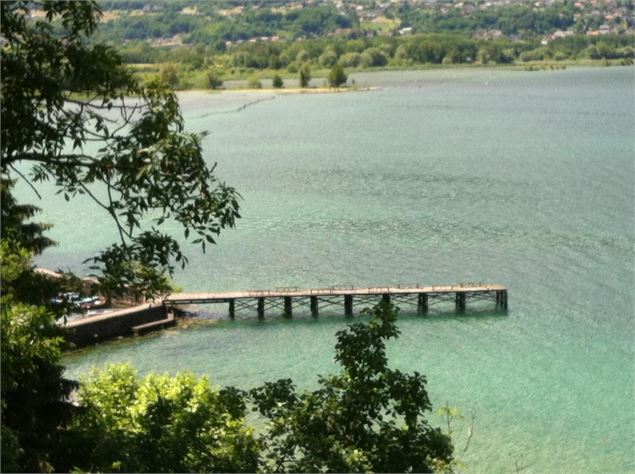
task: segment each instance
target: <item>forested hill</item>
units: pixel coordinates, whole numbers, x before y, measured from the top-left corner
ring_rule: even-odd
[[[635,25],[633,3],[628,0],[533,0],[470,0],[464,1],[396,0],[227,0],[213,1],[179,0],[110,0],[99,3],[104,13],[94,40],[114,43],[128,63],[137,65],[149,77],[159,72],[160,65],[169,65],[166,75],[173,86],[179,88],[222,86],[223,80],[252,78],[256,86],[260,76],[295,75],[304,65],[323,71],[338,65],[344,68],[409,67],[430,64],[501,64],[558,61],[602,60],[620,64],[632,64]]]
[[[456,2],[421,0],[393,1],[355,0],[307,0],[225,1],[203,2],[195,0],[109,0],[101,4],[106,14],[101,30],[101,36],[114,41],[170,38],[185,43],[234,42],[273,37],[289,39],[333,35],[355,36],[364,35],[387,35],[417,33],[460,32],[470,35],[503,35],[527,39],[540,35],[548,35],[558,31],[570,31],[577,34],[596,33],[620,34],[633,29],[633,3],[628,0],[529,1],[523,0],[479,0]]]

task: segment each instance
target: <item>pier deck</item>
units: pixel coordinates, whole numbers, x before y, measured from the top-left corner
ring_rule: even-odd
[[[334,287],[310,289],[300,289],[296,287],[288,287],[265,290],[257,290],[233,292],[173,293],[164,300],[165,305],[185,304],[228,303],[229,317],[234,318],[236,309],[254,309],[260,319],[264,318],[266,305],[274,309],[282,309],[285,316],[291,317],[293,306],[309,305],[313,316],[317,317],[320,305],[325,306],[343,303],[345,316],[353,315],[353,301],[369,304],[379,300],[411,303],[416,302],[418,313],[427,313],[429,306],[442,301],[454,301],[457,312],[465,311],[467,300],[489,300],[495,302],[497,308],[507,309],[507,287],[498,284],[462,283],[462,284],[437,286],[405,285],[360,288],[356,287]]]

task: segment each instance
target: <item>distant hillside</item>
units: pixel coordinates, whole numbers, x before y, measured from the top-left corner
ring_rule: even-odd
[[[533,0],[476,0],[455,2],[426,0],[393,1],[355,0],[200,1],[196,0],[111,0],[102,2],[103,17],[94,40],[114,43],[129,64],[135,65],[142,79],[149,79],[159,74],[176,88],[220,88],[225,81],[236,79],[255,86],[264,78],[272,79],[274,75],[297,80],[300,69],[310,67],[314,77],[325,77],[336,64],[348,70],[379,68],[413,68],[433,65],[477,64],[517,64],[532,69],[564,67],[564,62],[594,61],[603,64],[633,64],[634,35],[633,4],[627,0]]]
[[[105,14],[100,37],[114,41],[143,40],[156,41],[160,45],[170,38],[173,44],[208,44],[277,38],[294,39],[334,35],[350,37],[425,33],[460,32],[469,36],[502,36],[526,39],[558,32],[576,34],[621,34],[633,31],[633,2],[626,0],[531,1],[519,0],[504,0],[447,2],[426,0],[414,0],[399,2],[366,0],[242,1],[155,0],[149,1],[125,0],[110,0],[102,3]]]

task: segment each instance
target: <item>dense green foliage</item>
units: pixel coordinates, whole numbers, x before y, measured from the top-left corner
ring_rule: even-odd
[[[0,181],[0,194],[1,210],[0,219],[3,229],[3,238],[13,240],[21,247],[34,253],[40,253],[46,248],[56,243],[44,235],[44,232],[51,227],[50,225],[31,221],[39,210],[36,206],[28,204],[21,204],[17,203],[11,191],[15,183],[7,178]]]
[[[297,51],[308,51],[307,60],[316,65],[320,65],[320,59],[326,50],[335,53],[337,61],[344,67],[380,67],[388,65],[400,67],[417,64],[436,64],[449,63],[453,64],[472,63],[479,61],[482,56],[479,52],[500,51],[492,56],[492,62],[504,63],[518,60],[523,61],[522,53],[539,51],[543,51],[543,57],[549,59],[576,59],[593,58],[587,48],[600,44],[604,44],[603,56],[607,58],[633,58],[633,37],[621,35],[605,35],[601,37],[574,36],[555,40],[544,46],[538,40],[516,41],[504,38],[494,40],[469,38],[456,34],[423,34],[403,37],[381,37],[350,40],[335,38],[319,39],[290,43],[282,43],[275,46],[254,44],[237,46],[231,50],[232,57],[240,56],[241,60],[233,67],[264,68],[275,64],[279,68],[284,68],[295,62]]]
[[[220,53],[208,46],[182,46],[169,49],[149,46],[146,42],[133,42],[122,47],[122,53],[130,62],[155,63],[171,62],[179,64],[179,73],[183,76],[189,76],[207,67],[212,67],[223,79],[248,77],[257,71],[266,70],[272,75],[283,73],[294,74],[305,64],[309,64],[313,70],[329,69],[336,63],[347,69],[406,68],[431,65],[474,64],[480,65],[513,64],[525,65],[535,61],[546,61],[557,63],[562,61],[609,60],[620,60],[622,64],[632,64],[634,52],[634,39],[632,35],[572,36],[555,39],[545,45],[538,39],[515,40],[510,38],[484,39],[468,37],[460,33],[424,33],[397,37],[383,36],[352,39],[333,37],[289,41],[242,43]]]
[[[157,81],[140,88],[113,48],[88,42],[98,23],[100,9],[94,2],[45,2],[41,5],[46,17],[28,22],[29,4],[20,2],[2,2],[2,32],[6,41],[2,49],[2,155],[1,170],[3,182],[9,182],[16,176],[23,177],[19,167],[30,166],[30,180],[36,183],[52,180],[67,200],[80,196],[90,198],[110,216],[121,240],[93,258],[94,269],[98,271],[103,293],[118,293],[134,290],[149,296],[169,290],[166,274],[173,272],[175,262],[185,266],[187,260],[174,236],[160,231],[160,225],[170,218],[181,225],[186,239],[192,232],[204,251],[206,243],[212,243],[223,228],[232,227],[238,215],[238,196],[234,189],[217,181],[201,154],[201,135],[186,133],[176,97],[170,89]],[[167,73],[166,80],[173,83],[173,75]],[[97,141],[101,147],[90,146]]]
[[[186,43],[215,45],[221,50],[225,41],[249,40],[254,38],[278,36],[289,39],[321,36],[337,33],[359,37],[369,34],[377,34],[377,21],[391,25],[383,32],[394,34],[402,28],[409,27],[416,33],[461,32],[468,36],[480,31],[495,30],[509,36],[533,37],[567,29],[583,34],[599,27],[606,22],[619,32],[634,27],[632,2],[624,0],[616,2],[555,2],[541,7],[530,1],[494,2],[488,6],[479,1],[451,2],[363,2],[345,1],[338,5],[309,5],[300,8],[292,1],[240,2],[200,2],[190,1],[155,2],[149,10],[147,2],[110,1],[104,3],[104,7],[117,13],[116,17],[103,26],[100,39],[129,40],[168,37],[181,34]],[[362,11],[357,10],[358,5],[363,5]]]
[[[299,71],[299,81],[300,87],[304,88],[308,87],[311,80],[311,69],[308,63],[304,63],[301,67]]]
[[[32,304],[29,299],[40,300],[42,292],[42,278],[34,273],[30,263],[31,253],[18,245],[15,241],[3,239],[0,245],[0,281],[2,288],[0,303],[1,327],[1,360],[2,374],[1,393],[2,453],[1,464],[2,472],[22,471],[31,472],[52,470],[56,456],[62,448],[63,432],[73,413],[73,407],[69,402],[69,396],[76,384],[62,377],[63,369],[58,360],[65,345],[60,328],[55,324],[55,315],[43,305]],[[24,292],[25,286],[31,290]]]
[[[344,368],[340,374],[321,378],[316,391],[297,392],[291,380],[285,379],[254,389],[248,394],[232,388],[219,390],[211,387],[206,379],[196,379],[192,374],[180,374],[175,377],[152,375],[140,380],[130,366],[114,366],[92,373],[82,381],[78,399],[82,410],[76,415],[66,433],[70,466],[90,471],[157,472],[373,472],[424,472],[451,467],[453,460],[453,450],[449,437],[429,425],[424,415],[432,408],[425,388],[426,378],[417,373],[407,374],[388,367],[385,342],[398,336],[395,307],[383,302],[374,309],[372,320],[367,324],[356,323],[338,332],[335,358]],[[250,406],[269,421],[258,437],[245,424],[246,406]]]
[[[329,73],[328,78],[329,85],[332,87],[338,87],[343,84],[345,84],[347,80],[347,76],[344,71],[341,65],[335,64]]]
[[[161,66],[159,75],[162,82],[172,88],[176,88],[178,85],[180,80],[178,70],[174,64],[170,63],[166,63]]]
[[[418,373],[406,374],[388,367],[385,344],[387,340],[398,337],[399,331],[395,323],[396,311],[390,303],[380,303],[374,310],[374,316],[369,324],[354,324],[338,332],[335,358],[343,367],[342,373],[320,379],[320,388],[311,392],[297,393],[291,381],[287,379],[268,384],[251,392],[260,413],[271,421],[270,430],[262,436],[266,447],[264,470],[270,472],[424,472],[450,465],[453,450],[449,438],[438,429],[430,427],[424,416],[431,406],[425,387],[426,379]]]
[[[281,88],[284,86],[284,82],[282,78],[278,75],[274,75],[272,82],[272,86],[275,88]]]
[[[354,16],[342,15],[332,6],[315,6],[299,9],[293,9],[283,12],[270,8],[247,8],[243,14],[235,16],[220,16],[218,6],[211,2],[190,2],[190,4],[200,15],[182,14],[183,6],[177,7],[167,4],[159,7],[159,11],[143,15],[125,15],[114,21],[105,23],[98,34],[99,41],[107,39],[116,41],[168,37],[178,34],[187,34],[187,41],[191,43],[215,44],[218,49],[223,49],[217,42],[244,40],[255,37],[272,36],[281,33],[293,37],[312,35],[320,36],[341,28],[349,28],[358,24]]]
[[[223,80],[246,79],[257,71],[267,70],[270,75],[284,71],[296,75],[304,63],[309,63],[314,71],[331,69],[338,62],[343,68],[409,67],[443,64],[523,64],[539,61],[619,60],[620,64],[632,64],[634,53],[633,22],[633,4],[626,1],[603,4],[588,1],[555,3],[542,5],[520,0],[487,4],[477,1],[453,2],[343,2],[332,5],[305,6],[301,8],[291,0],[268,2],[223,2],[203,3],[185,0],[172,3],[160,2],[151,8],[138,2],[109,2],[108,7],[114,16],[102,29],[102,39],[115,42],[125,60],[134,64],[159,64],[170,62],[179,64],[180,88],[207,86],[198,72],[212,67]]]
[[[437,10],[410,8],[405,4],[400,8],[398,14],[404,26],[411,26],[415,32],[474,31],[486,29],[494,29],[502,31],[506,35],[516,35],[520,34],[535,35],[542,35],[557,29],[566,29],[574,25],[574,11],[573,2],[561,2],[542,9],[537,9],[531,4],[501,5],[495,8],[486,10],[474,9],[468,16],[458,9],[452,9],[445,12]]]
[[[367,324],[356,323],[338,333],[335,358],[343,367],[342,373],[319,379],[320,388],[310,392],[297,392],[290,379],[269,383],[247,394],[234,388],[214,389],[206,379],[196,379],[192,374],[150,375],[140,380],[130,366],[115,366],[91,373],[81,384],[73,406],[69,401],[76,384],[63,378],[59,360],[64,343],[60,329],[54,323],[54,316],[44,308],[15,301],[12,287],[17,278],[32,273],[28,252],[3,241],[2,248],[2,375],[2,470],[6,471],[62,471],[75,470],[109,472],[342,472],[427,472],[452,466],[453,450],[449,437],[427,423],[425,413],[431,409],[423,375],[416,373],[406,374],[388,367],[385,342],[398,336],[395,308],[383,303],[374,308],[374,318]],[[248,404],[270,421],[259,437],[244,421]]]
[[[217,89],[223,86],[223,81],[220,76],[216,71],[212,70],[207,72],[207,84],[208,88],[213,89]]]
[[[221,80],[238,77],[246,79],[256,70],[286,70],[296,74],[303,63],[310,62],[313,69],[329,69],[337,62],[346,68],[403,67],[431,64],[502,64],[544,61],[619,59],[627,65],[633,60],[633,4],[626,1],[603,4],[588,1],[555,3],[540,7],[528,1],[494,2],[487,7],[481,2],[405,2],[401,3],[349,2],[300,8],[292,1],[254,2],[196,2],[192,0],[181,0],[173,2],[109,1],[103,5],[112,16],[96,33],[96,40],[113,41],[127,62],[160,64],[167,62],[178,64],[179,81],[167,81],[181,88],[192,87],[192,75],[197,87],[205,87],[204,74],[193,73],[213,67]],[[597,31],[601,26],[610,28],[600,34],[586,35]],[[566,31],[567,35],[548,37],[551,33]],[[399,30],[407,26],[410,34],[400,35]],[[362,11],[357,10],[358,3],[364,7]],[[388,29],[377,25],[390,24]]]
[[[69,439],[77,441],[71,444],[70,460],[73,466],[89,471],[113,472],[256,472],[260,448],[251,428],[247,428],[244,423],[245,403],[230,390],[220,391],[212,387],[205,378],[197,379],[191,374],[181,373],[174,377],[152,374],[140,380],[131,366],[110,366],[102,371],[95,371],[82,380],[78,398],[83,410],[75,417],[69,430]]]
[[[258,76],[254,75],[249,78],[247,82],[247,87],[253,89],[260,89],[262,88],[262,84]]]
[[[48,226],[32,222],[37,207],[17,203],[11,191],[15,178],[25,179],[37,195],[39,182],[52,180],[68,200],[78,196],[93,199],[112,218],[122,240],[94,258],[103,293],[138,291],[151,295],[170,288],[165,274],[173,269],[172,260],[186,262],[175,239],[157,229],[169,217],[184,225],[186,236],[193,230],[201,243],[212,242],[223,227],[232,226],[237,215],[237,195],[233,189],[218,183],[201,157],[200,136],[185,133],[175,95],[159,83],[140,88],[114,49],[87,41],[97,25],[100,9],[94,2],[45,2],[41,4],[2,1],[2,101],[1,105],[2,263],[2,471],[45,471],[70,468],[66,428],[74,410],[68,399],[75,384],[65,379],[59,359],[64,344],[55,319],[65,308],[50,308],[51,297],[64,290],[65,280],[52,281],[31,269],[30,256],[53,243],[42,234]],[[27,21],[30,8],[37,5],[44,13],[44,17]],[[149,230],[144,226],[148,211],[158,220]],[[91,142],[100,142],[99,149]]]

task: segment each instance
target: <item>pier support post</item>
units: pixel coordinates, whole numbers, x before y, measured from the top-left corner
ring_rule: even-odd
[[[417,312],[420,314],[427,314],[428,310],[428,295],[425,293],[419,293],[418,295],[418,299]]]
[[[507,290],[500,290],[496,291],[496,307],[499,308],[506,310],[508,309],[507,300]]]
[[[265,315],[265,300],[262,296],[257,299],[257,309],[258,319],[264,319]]]
[[[346,295],[344,296],[345,316],[349,317],[353,315],[353,296],[351,295]]]
[[[292,301],[291,297],[285,295],[284,300],[284,316],[288,318],[292,317]]]
[[[456,301],[456,311],[459,312],[463,312],[465,311],[466,303],[466,297],[465,293],[456,292],[455,303]]]
[[[236,318],[235,317],[235,301],[234,299],[230,299],[229,302],[229,317],[232,319]]]
[[[311,315],[314,317],[318,317],[318,300],[316,296],[310,296],[310,305]]]
[[[382,302],[386,303],[390,303],[391,299],[391,295],[386,293],[382,295]]]

